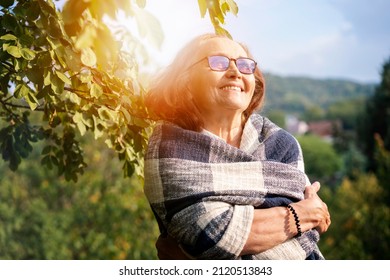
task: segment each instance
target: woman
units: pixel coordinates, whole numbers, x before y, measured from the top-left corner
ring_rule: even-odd
[[[318,197],[319,183],[310,184],[304,170],[300,146],[294,137],[265,118],[254,113],[263,104],[265,87],[263,76],[246,47],[224,36],[206,34],[195,38],[185,46],[172,63],[156,80],[147,96],[146,105],[160,122],[155,127],[145,159],[145,193],[150,203],[160,227],[161,235],[157,243],[158,254],[161,259],[193,258],[198,259],[324,259],[317,245],[320,233],[326,232],[330,224],[330,217],[326,204]]]

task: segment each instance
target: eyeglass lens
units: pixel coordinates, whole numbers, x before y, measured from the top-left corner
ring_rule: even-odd
[[[236,65],[238,70],[243,74],[253,74],[255,70],[256,65],[255,61],[249,58],[228,59],[230,58],[223,56],[209,56],[208,59],[209,65],[212,70],[217,71],[226,71],[229,67],[230,63],[230,59],[234,61]]]

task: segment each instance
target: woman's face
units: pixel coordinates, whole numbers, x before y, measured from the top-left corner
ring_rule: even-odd
[[[246,110],[252,98],[255,86],[255,78],[253,74],[244,74],[240,73],[234,61],[230,61],[230,65],[226,71],[214,71],[209,67],[207,57],[215,55],[222,55],[234,59],[248,56],[245,50],[237,43],[227,38],[214,38],[208,40],[201,45],[195,57],[194,61],[201,61],[190,68],[189,89],[202,115],[207,117],[209,113],[213,114],[220,113],[224,114],[228,113],[239,114]]]

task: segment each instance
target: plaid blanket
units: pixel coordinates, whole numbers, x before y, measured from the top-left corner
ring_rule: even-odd
[[[199,133],[183,129],[171,123],[161,122],[156,126],[150,139],[145,161],[145,193],[162,231],[168,233],[177,240],[184,251],[196,259],[324,259],[318,247],[319,234],[316,230],[312,230],[264,252],[254,255],[239,256],[250,232],[254,209],[281,206],[303,199],[305,186],[310,184],[305,174],[302,153],[298,142],[292,135],[275,125],[268,119],[257,114],[253,114],[246,123],[239,148],[233,147],[220,138],[206,131]]]

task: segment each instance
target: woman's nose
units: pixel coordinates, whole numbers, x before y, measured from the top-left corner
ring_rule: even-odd
[[[227,75],[230,76],[234,76],[241,77],[242,74],[241,73],[238,69],[236,64],[235,61],[231,60],[229,64],[229,66],[226,72]]]

